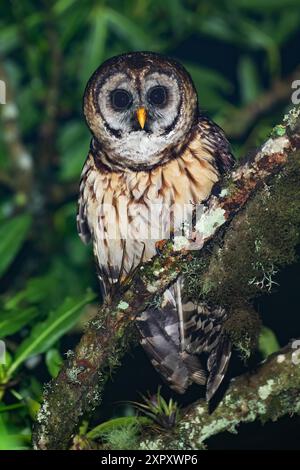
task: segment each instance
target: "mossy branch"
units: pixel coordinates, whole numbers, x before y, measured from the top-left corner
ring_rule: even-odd
[[[180,240],[180,250],[174,249],[179,244],[169,242],[164,245],[160,254],[141,266],[127,285],[112,301],[104,304],[89,325],[74,353],[70,354],[58,377],[46,387],[43,404],[37,420],[33,441],[35,449],[66,449],[83,415],[89,413],[99,404],[104,384],[126,350],[133,332],[132,324],[136,314],[144,310],[183,272],[198,286],[197,295],[203,300],[209,300],[214,291],[223,292],[220,282],[222,275],[216,262],[221,251],[225,256],[226,264],[219,263],[224,269],[236,260],[236,252],[228,250],[233,232],[237,238],[241,230],[240,240],[234,238],[234,243],[243,241],[245,234],[242,223],[256,196],[265,195],[266,187],[276,175],[284,174],[282,170],[299,163],[300,133],[300,108],[294,108],[251,159],[242,164],[224,181],[222,189],[210,197],[205,205],[205,209],[197,226],[196,241],[191,247],[189,240]],[[244,268],[244,286],[250,286],[249,292],[240,291],[240,296],[234,296],[235,300],[248,300],[255,291],[260,290],[259,277],[260,272],[271,275],[260,259],[268,260],[265,245],[262,250],[257,251],[258,266],[249,259],[249,266]],[[225,276],[229,286],[234,277],[234,270],[227,270],[231,275]],[[229,305],[226,299],[216,298],[220,305]],[[236,311],[241,311],[241,302],[235,301]],[[222,239],[225,243],[222,250],[218,249]],[[192,289],[187,281],[187,293]],[[262,222],[257,219],[256,226],[260,226]],[[236,229],[231,231],[235,224]]]
[[[206,402],[202,400],[192,405],[182,417],[175,431],[171,433],[164,432],[157,436],[150,435],[139,443],[139,449],[163,450],[167,449],[180,450],[205,448],[205,441],[216,434],[227,431],[236,433],[238,424],[251,422],[258,420],[264,423],[270,420],[274,421],[287,414],[291,415],[300,412],[300,359],[299,340],[295,340],[263,362],[256,372],[249,372],[237,378],[232,380],[222,400],[214,411],[210,413]]]

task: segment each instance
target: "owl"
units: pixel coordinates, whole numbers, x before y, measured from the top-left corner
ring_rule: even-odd
[[[182,231],[187,221],[191,222],[196,207],[206,200],[222,175],[232,167],[233,159],[228,142],[222,130],[199,110],[197,92],[189,74],[181,64],[174,60],[152,52],[133,52],[113,57],[102,64],[92,75],[85,90],[83,108],[87,124],[92,134],[89,153],[82,172],[77,217],[78,232],[84,243],[92,241],[103,297],[111,295],[113,288],[125,282],[136,267],[156,254],[159,240],[171,238]],[[222,328],[227,313],[221,308],[195,304],[183,296],[184,277],[182,277],[165,292],[159,305],[151,306],[134,320],[141,343],[155,368],[172,389],[183,394],[193,382],[206,386],[206,394],[208,401],[214,395],[225,374],[231,352],[231,345]]]

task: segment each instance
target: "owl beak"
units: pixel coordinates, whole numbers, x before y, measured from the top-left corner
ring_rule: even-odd
[[[143,107],[141,107],[137,109],[136,113],[137,119],[139,123],[141,128],[144,129],[145,124],[147,116],[147,112],[145,108]]]

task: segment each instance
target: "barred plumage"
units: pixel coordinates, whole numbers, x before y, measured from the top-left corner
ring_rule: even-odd
[[[94,134],[89,155],[82,171],[77,222],[79,235],[86,244],[92,238],[94,252],[100,272],[101,283],[105,294],[116,281],[122,281],[138,263],[151,258],[156,252],[156,242],[181,229],[183,208],[187,219],[191,218],[194,207],[206,199],[221,175],[232,166],[233,160],[228,143],[221,129],[206,117],[198,112],[196,92],[189,76],[179,64],[151,53],[133,53],[112,59],[94,74],[88,85],[85,96],[85,112],[88,123]],[[203,352],[208,353],[208,400],[212,396],[224,376],[230,355],[230,343],[221,331],[225,313],[217,309],[211,310],[206,309],[207,318],[193,306],[193,314],[187,312],[181,301],[181,280],[165,293],[162,306],[154,310],[150,308],[135,320],[141,335],[141,343],[151,359],[153,364],[174,390],[183,393],[192,382],[205,384],[206,374],[198,356]],[[134,116],[124,109],[123,122],[118,113],[116,118],[117,128],[112,128],[114,111],[108,103],[101,106],[106,95],[101,95],[101,88],[110,89],[110,79],[113,87],[126,87],[126,94],[132,93],[132,102],[136,94],[132,87],[138,87],[136,107],[145,105],[149,91],[142,91],[150,79],[150,93],[155,87],[167,88],[165,94],[172,100],[157,110],[148,101],[149,128],[137,130]],[[175,100],[172,96],[175,92],[181,95]],[[174,93],[167,86],[176,88]],[[134,142],[139,149],[134,151]],[[164,80],[166,73],[170,81]],[[174,114],[170,125],[170,114]],[[124,76],[131,84],[127,85]]]

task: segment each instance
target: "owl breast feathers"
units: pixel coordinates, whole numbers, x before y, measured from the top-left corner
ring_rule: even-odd
[[[77,224],[80,237],[86,244],[91,238],[98,269],[101,287],[104,295],[108,295],[113,285],[123,281],[141,261],[146,261],[156,254],[156,242],[181,233],[191,222],[196,209],[210,195],[212,188],[222,174],[232,167],[233,159],[227,140],[222,130],[199,111],[196,91],[190,76],[181,65],[174,61],[153,53],[142,52],[122,55],[111,59],[98,68],[89,81],[85,92],[84,103],[85,116],[93,135],[89,154],[83,169],[81,178]],[[196,305],[183,298],[182,289],[185,279],[181,277],[164,295],[160,307],[149,309],[135,319],[140,334],[141,343],[156,369],[173,389],[183,394],[191,383],[207,384],[207,399],[211,398],[224,377],[230,355],[230,344],[221,327],[227,314],[222,309]],[[208,355],[206,371],[200,361],[203,352]]]

